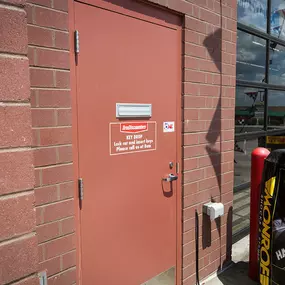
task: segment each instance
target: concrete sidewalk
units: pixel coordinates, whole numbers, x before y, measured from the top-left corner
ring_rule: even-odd
[[[222,272],[217,276],[211,277],[204,281],[200,282],[201,285],[255,285],[259,284],[249,279],[248,274],[249,247],[249,235],[233,245],[232,252],[232,257],[233,263],[231,267],[226,270]]]

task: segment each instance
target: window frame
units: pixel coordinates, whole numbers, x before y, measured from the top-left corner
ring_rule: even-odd
[[[260,137],[264,137],[269,135],[273,135],[284,134],[285,128],[283,129],[268,130],[268,102],[269,90],[278,91],[285,91],[285,85],[269,84],[270,52],[270,42],[274,42],[281,46],[285,47],[285,40],[280,39],[271,35],[271,8],[272,0],[267,0],[267,27],[266,32],[257,29],[242,23],[237,22],[237,30],[253,35],[266,40],[266,53],[265,74],[265,78],[264,82],[256,82],[244,80],[236,80],[236,87],[261,88],[265,90],[264,105],[264,124],[263,131],[259,131],[247,133],[243,133],[235,134],[235,142],[240,142],[240,141],[257,139]],[[236,192],[249,188],[250,181],[248,182],[234,186],[234,192]]]

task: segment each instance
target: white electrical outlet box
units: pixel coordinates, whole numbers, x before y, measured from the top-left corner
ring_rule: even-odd
[[[211,222],[212,221],[219,217],[224,215],[224,205],[222,203],[218,203],[210,202],[208,203],[203,205],[203,213],[207,214],[210,218]]]

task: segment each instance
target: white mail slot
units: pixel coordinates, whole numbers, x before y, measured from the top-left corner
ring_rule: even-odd
[[[142,117],[146,118],[146,117],[150,118],[152,115],[152,104],[144,104],[126,103],[117,103],[116,106],[116,117],[119,118],[133,118]]]

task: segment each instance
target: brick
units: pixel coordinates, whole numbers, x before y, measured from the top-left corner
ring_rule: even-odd
[[[0,240],[4,240],[10,238],[27,233],[32,232],[35,228],[35,223],[34,200],[34,195],[31,193],[27,194],[5,198],[6,199],[0,199],[0,215],[1,225]]]
[[[36,57],[35,56],[35,49],[32,47],[28,47],[28,55],[27,55],[29,60],[29,64],[30,66],[34,66],[35,64]]]
[[[31,3],[39,5],[48,7],[52,8],[52,0],[29,0],[29,3]]]
[[[71,198],[74,196],[74,183],[72,182],[66,182],[68,183],[64,183],[60,184],[60,198],[61,200]]]
[[[195,266],[191,265],[189,266],[188,266],[182,269],[182,275],[183,279],[184,279],[189,276],[190,276],[196,272],[196,270]]]
[[[49,285],[55,285],[70,284],[74,284],[76,281],[76,271],[74,268],[63,272],[63,273],[54,276],[49,279]]]
[[[70,73],[67,71],[56,71],[56,87],[59,88],[69,88],[70,86]]]
[[[189,56],[187,56],[186,58],[185,56],[184,63],[184,67],[189,69],[198,70],[199,68],[199,64],[200,60],[197,58]]]
[[[36,90],[31,89],[31,95],[30,99],[31,107],[38,107],[38,100],[36,92]]]
[[[71,111],[71,109],[61,109],[57,111],[57,120],[58,126],[71,126],[72,122]]]
[[[198,156],[201,156],[206,154],[206,149],[204,145],[198,145],[196,146],[190,146],[184,147],[184,159],[186,158],[190,158]]]
[[[199,45],[195,45],[191,43],[186,43],[185,46],[185,53],[186,55],[195,57],[200,58],[206,58],[207,56],[207,51],[205,47]]]
[[[183,137],[183,145],[185,146],[190,145],[194,145],[199,143],[199,137],[195,134],[184,134]]]
[[[5,52],[21,54],[27,54],[27,43],[28,45],[27,34],[26,19],[24,10],[20,11],[21,10],[7,9],[9,8],[0,7],[0,29],[1,33],[0,50],[1,52]]]
[[[39,281],[39,279],[37,275],[33,275],[35,276],[30,276],[27,278],[26,278],[14,283],[11,284],[13,285],[38,285]]]
[[[2,2],[10,4],[15,5],[22,7],[26,4],[26,0],[2,0]]]
[[[191,30],[185,30],[185,42],[188,42],[194,44],[200,44],[200,34]]]
[[[185,26],[187,29],[194,30],[196,32],[203,33],[201,34],[206,34],[206,23],[194,18],[185,16]]]
[[[36,210],[36,224],[39,225],[43,223],[43,212],[44,208],[41,208],[37,207]]]
[[[40,169],[35,169],[35,187],[37,187],[41,186],[42,182],[41,179],[42,181],[42,170]]]
[[[31,151],[18,151],[16,152],[4,152],[0,153],[0,171],[1,175],[0,184],[0,195],[31,189],[34,187],[34,175],[33,160],[33,156]]]
[[[61,257],[55,257],[55,258],[45,261],[39,264],[39,269],[42,271],[46,271],[48,277],[56,274],[60,272],[61,271],[60,258]]]
[[[33,5],[32,5],[28,3],[25,5],[25,9],[27,17],[27,22],[28,24],[32,24],[34,21],[34,9]]]
[[[31,114],[29,106],[5,106],[1,105],[0,108],[0,126],[1,124],[0,132],[0,136],[1,138],[0,143],[0,147],[10,147],[23,146],[27,146],[31,145],[31,140],[32,136],[31,129],[31,120],[30,118]]]
[[[46,148],[34,149],[34,157],[35,165],[36,167],[43,166],[52,165],[57,163],[57,159],[56,148],[52,147],[53,148]]]
[[[62,165],[54,166],[42,169],[42,181],[43,185],[48,185],[62,182],[69,181],[73,179],[73,165],[69,164],[70,165]]]
[[[15,101],[28,100],[30,94],[29,75],[28,71],[29,65],[27,58],[20,58],[6,57],[0,56],[0,78],[1,82],[0,87],[0,101]],[[17,78],[17,80],[14,79]]]
[[[65,201],[59,202],[52,204],[47,205],[43,207],[44,211],[44,221],[45,223],[61,219],[71,216],[74,214],[74,201],[72,200],[67,200]]]
[[[30,74],[31,86],[34,87],[55,87],[54,76],[54,71],[52,70],[36,68],[30,68]]]
[[[194,96],[184,96],[184,107],[187,108],[201,108],[205,107],[205,103],[206,101],[204,97]]]
[[[52,223],[46,224],[38,226],[37,228],[37,232],[38,242],[41,243],[48,241],[55,238],[59,237],[60,233],[60,231],[59,222],[54,222]]]
[[[36,187],[35,192],[36,204],[37,206],[45,204],[54,202],[59,200],[58,189],[56,185],[53,185],[44,187],[37,188]]]
[[[183,164],[184,166],[184,171],[192,170],[197,168],[198,166],[198,159],[196,158],[192,159],[188,159],[184,160]]]
[[[194,263],[195,261],[195,252],[194,252],[192,253],[191,253],[183,257],[183,267],[185,267],[189,265]]]
[[[201,60],[199,63],[200,70],[203,71],[216,73],[220,73],[221,68],[220,65],[222,64],[215,62],[214,62],[210,60]]]
[[[183,131],[185,132],[189,132],[206,131],[207,129],[206,123],[207,122],[203,121],[186,120],[183,125]]]
[[[199,169],[190,171],[184,173],[183,179],[183,183],[187,183],[197,181],[203,179],[204,175],[204,173],[202,169]]]
[[[185,244],[194,240],[195,236],[194,230],[193,229],[184,233],[183,234],[183,243]],[[194,213],[193,216],[194,218]]]
[[[199,164],[198,162],[199,167],[205,167],[211,165],[219,165],[221,163],[221,159],[220,154],[216,154],[216,155],[207,156],[199,158]]]
[[[46,67],[69,69],[70,65],[69,64],[69,52],[57,50],[38,48],[36,49],[37,59],[37,66]]]
[[[183,256],[185,256],[190,253],[194,251],[195,247],[195,244],[193,240],[192,242],[188,243],[184,245],[183,246],[183,250],[182,248],[183,254]]]
[[[19,279],[36,272],[37,270],[37,241],[35,236],[32,236],[13,241],[8,243],[0,244],[0,265],[1,271],[0,280],[0,284],[6,284],[15,280]]]
[[[46,259],[49,259],[58,256],[62,254],[70,251],[74,249],[75,249],[76,241],[75,235],[73,234],[53,240],[49,242],[45,243]]]
[[[68,10],[68,0],[61,0],[59,1],[54,1],[54,9],[65,11],[67,12]]]
[[[220,88],[219,86],[207,85],[201,85],[200,88],[200,95],[203,96],[219,96],[220,94]]]
[[[200,84],[187,82],[184,82],[183,84],[184,94],[187,95],[199,95],[200,91]]]
[[[46,47],[53,47],[53,31],[49,29],[39,27],[30,25],[28,25],[28,38],[29,44],[34,45]]]
[[[33,109],[32,112],[32,121],[33,127],[47,127],[56,126],[56,114],[55,110],[51,109]]]
[[[62,108],[71,107],[71,98],[70,91],[60,90],[37,90],[38,92],[38,101],[39,107],[52,107],[57,108],[61,107]]]
[[[206,81],[206,74],[203,72],[196,71],[192,70],[185,70],[184,74],[185,78],[185,81],[188,81],[200,83],[205,83]]]
[[[211,11],[204,9],[200,9],[200,19],[204,21],[208,21],[207,22],[217,26],[220,24],[220,16],[217,14]]]
[[[209,189],[215,186],[216,186],[217,180],[217,178],[216,177],[212,177],[212,178],[205,179],[201,181],[199,181],[199,189],[202,190]]]
[[[69,50],[69,34],[65,32],[57,31],[55,31],[55,47],[60,49]]]
[[[184,112],[184,120],[198,120],[199,114],[199,110],[195,109],[185,109]]]
[[[72,154],[72,146],[70,145],[71,146],[66,146],[58,147],[58,161],[59,163],[63,163],[72,162],[73,159]]]
[[[72,140],[72,131],[70,127],[63,127],[59,128],[53,128],[43,129],[39,129],[40,135],[40,144],[38,145],[45,146],[55,145],[66,144],[71,144]]]
[[[61,260],[62,258],[62,270],[65,270],[72,267],[76,265],[76,251],[72,251],[68,253],[67,253],[63,255],[62,254]]]
[[[34,23],[39,26],[46,27],[54,28],[62,30],[68,30],[68,16],[66,13],[60,12],[54,10],[48,9],[41,7],[34,7],[35,11],[35,21]]]
[[[75,231],[75,222],[74,217],[66,219],[65,219],[61,221],[61,227],[62,233],[60,234],[65,235],[66,235],[71,233]]]
[[[183,187],[183,193],[185,196],[191,194],[196,193],[198,190],[198,182],[192,182],[194,183],[184,184]]]

